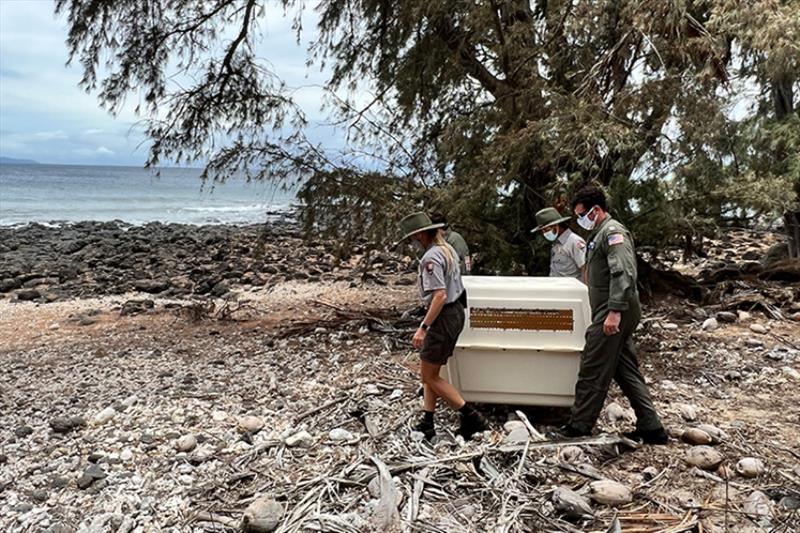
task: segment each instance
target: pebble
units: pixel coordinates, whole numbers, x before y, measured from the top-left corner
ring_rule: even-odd
[[[180,452],[189,452],[193,450],[197,445],[197,440],[195,436],[191,435],[186,435],[181,437],[176,441],[175,445],[176,449]]]
[[[791,379],[796,381],[800,381],[800,372],[794,368],[785,365],[782,369],[783,374],[787,377]]]
[[[35,489],[31,494],[32,498],[38,502],[41,503],[45,502],[48,498],[48,495],[46,491],[41,489]]]
[[[750,347],[760,347],[764,346],[764,342],[758,339],[754,338],[748,338],[745,340],[745,344]]]
[[[503,426],[504,430],[508,433],[510,433],[519,428],[527,429],[525,425],[522,421],[518,420],[508,420]]]
[[[748,321],[752,319],[752,315],[749,313],[745,311],[739,310],[738,312],[737,310],[738,319],[739,321],[744,322]]]
[[[74,416],[76,417],[56,417],[49,422],[51,428],[55,433],[64,434],[69,432],[86,426],[86,421],[81,417]]]
[[[685,458],[686,462],[691,465],[706,470],[715,470],[722,462],[724,458],[720,452],[709,446],[703,445],[698,446],[692,446],[686,451]]]
[[[512,445],[515,444],[521,444],[525,443],[530,439],[530,435],[527,429],[523,423],[523,427],[518,427],[512,430],[504,439],[504,443]]]
[[[246,433],[255,434],[259,432],[263,428],[265,424],[263,420],[256,416],[247,416],[239,420],[238,425],[239,430]]]
[[[703,323],[701,327],[703,331],[711,331],[716,330],[719,326],[719,324],[715,318],[707,318]]]
[[[352,433],[342,428],[334,428],[329,432],[329,436],[330,440],[338,442],[347,441],[353,440],[354,436]]]
[[[697,410],[695,406],[688,404],[678,404],[678,412],[683,419],[687,421],[695,421],[698,416]]]
[[[382,394],[380,389],[377,385],[373,384],[368,384],[365,388],[365,394],[368,395],[378,395]]]
[[[113,407],[107,407],[96,414],[92,421],[95,424],[100,425],[104,424],[114,418],[117,412]]]
[[[760,491],[753,491],[747,498],[744,503],[744,512],[753,516],[759,516],[767,518],[771,517],[772,514],[769,497]]]
[[[390,394],[389,399],[392,400],[396,400],[402,398],[404,392],[400,389],[396,389]]]
[[[303,430],[285,439],[285,443],[287,447],[309,447],[313,445],[314,440],[312,435],[307,432],[308,431]]]
[[[737,473],[742,476],[748,478],[754,478],[764,473],[765,469],[764,463],[760,459],[749,457],[741,459],[737,464],[735,468]]]
[[[767,332],[767,328],[764,326],[760,324],[751,324],[749,328],[752,332],[759,334],[764,334]]]
[[[663,329],[670,331],[675,331],[679,329],[678,325],[674,323],[664,323],[662,326]]]
[[[221,422],[226,420],[227,416],[228,416],[226,412],[217,410],[212,412],[212,419],[217,422]]]
[[[34,433],[34,431],[31,427],[27,426],[19,426],[21,427],[17,427],[14,431],[15,436],[19,438],[24,438]]]
[[[735,323],[737,320],[737,314],[729,311],[721,311],[715,314],[718,321],[722,322],[731,323]]]
[[[629,422],[633,420],[632,414],[616,402],[612,402],[605,408],[605,415],[608,421],[612,423],[623,422]]]
[[[132,460],[134,455],[132,451],[130,449],[126,449],[121,452],[119,457],[122,461],[127,462]]]
[[[659,471],[656,467],[652,466],[647,466],[642,472],[642,474],[645,480],[651,480],[655,478],[659,473]]]
[[[242,519],[241,528],[246,533],[269,533],[277,529],[283,517],[284,512],[284,508],[282,504],[267,496],[261,496],[249,505],[245,511]]]
[[[633,500],[633,495],[631,490],[623,484],[610,480],[600,480],[590,483],[590,497],[596,502],[612,506],[623,505],[629,503]]]
[[[583,462],[585,458],[584,452],[580,447],[573,445],[569,445],[561,449],[558,455],[559,459],[567,463],[572,463],[574,464]]]

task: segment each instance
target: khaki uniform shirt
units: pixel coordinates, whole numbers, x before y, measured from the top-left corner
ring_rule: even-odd
[[[588,285],[591,308],[594,319],[609,310],[625,311],[632,307],[638,309],[637,270],[634,243],[630,232],[619,222],[607,216],[592,235],[587,245]]]
[[[567,228],[556,240],[551,247],[550,277],[573,277],[582,281],[582,273],[581,269],[585,263],[586,242],[578,235]]]
[[[435,290],[446,289],[447,297],[445,304],[449,304],[458,300],[464,290],[462,281],[458,255],[450,245],[446,245],[455,261],[452,267],[448,269],[447,257],[440,246],[432,244],[421,258],[418,279],[418,284],[421,298],[425,307],[429,307]]]

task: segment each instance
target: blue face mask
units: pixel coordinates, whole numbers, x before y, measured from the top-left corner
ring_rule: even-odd
[[[557,239],[558,235],[557,231],[553,230],[554,231],[547,231],[543,233],[543,235],[548,241],[553,242]]]

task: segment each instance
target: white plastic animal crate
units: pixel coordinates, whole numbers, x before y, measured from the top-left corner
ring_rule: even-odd
[[[587,287],[576,279],[547,277],[509,277],[465,276],[463,280],[468,294],[468,306],[465,326],[454,353],[442,373],[461,393],[465,400],[474,402],[553,406],[570,406],[573,401],[581,351],[584,345],[584,333],[591,320]]]

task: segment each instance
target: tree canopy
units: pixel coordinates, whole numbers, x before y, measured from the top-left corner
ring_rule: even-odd
[[[347,134],[348,148],[335,154],[309,141],[303,130],[308,120],[253,45],[262,33],[266,2],[257,0],[57,0],[56,11],[68,15],[70,56],[83,66],[83,83],[112,113],[130,95],[138,93],[151,147],[148,164],[205,162],[207,178],[291,179],[301,185],[302,219],[308,229],[334,235],[346,243],[359,237],[382,243],[396,237],[395,223],[403,214],[418,208],[444,211],[482,255],[482,269],[512,273],[531,272],[541,259],[530,239],[536,210],[551,205],[566,209],[564,202],[576,187],[592,181],[609,190],[615,215],[631,225],[641,243],[649,244],[689,241],[721,224],[765,214],[783,215],[797,257],[800,236],[800,114],[794,103],[800,80],[800,2],[793,0],[626,1],[522,0],[332,0],[311,4],[295,0],[282,0],[283,16],[293,19],[300,36],[302,10],[316,9],[318,21],[308,53],[309,65],[329,68],[325,108]]]

